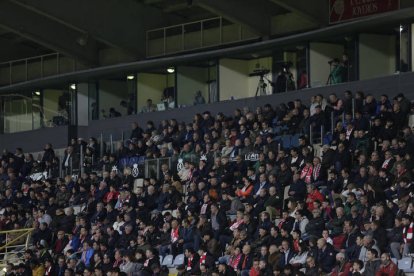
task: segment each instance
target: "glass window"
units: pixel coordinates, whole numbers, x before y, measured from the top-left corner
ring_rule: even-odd
[[[26,93],[15,93],[3,96],[3,104],[4,116],[3,133],[12,133],[24,131],[28,131],[33,129],[34,122],[33,109],[32,102],[33,104],[32,95],[31,91]],[[35,116],[37,120],[37,125],[40,125],[40,117]]]
[[[46,127],[51,127],[64,125],[68,125],[69,113],[69,95],[68,91],[61,90],[55,89],[44,89],[42,92],[43,98],[42,103],[43,101],[42,117],[43,115],[43,125]]]

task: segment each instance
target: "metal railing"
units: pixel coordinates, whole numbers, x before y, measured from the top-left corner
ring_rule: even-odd
[[[6,267],[7,263],[17,264],[23,260],[24,251],[29,247],[31,240],[31,235],[34,228],[24,228],[26,229],[21,229],[4,231],[0,231],[0,236],[3,241],[0,247],[0,269]]]
[[[9,85],[20,82],[47,77],[48,76],[57,75],[63,73],[73,72],[80,69],[77,60],[63,55],[59,53],[53,53],[21,59],[13,60],[1,63],[0,64],[0,85]],[[67,59],[66,61],[70,63],[63,66],[63,58]]]
[[[221,17],[212,18],[175,25],[149,30],[146,34],[146,43],[147,57],[153,57],[182,52],[189,50],[193,50],[232,43],[250,39],[258,38],[259,36],[250,31],[240,24],[231,23]]]

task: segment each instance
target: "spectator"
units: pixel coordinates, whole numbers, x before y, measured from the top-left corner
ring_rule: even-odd
[[[321,95],[316,96],[310,108],[309,124],[326,127],[326,117],[332,109],[339,119],[335,126],[332,140],[326,139],[322,148],[322,158],[306,136],[299,136],[297,148],[285,148],[279,137],[273,134],[273,126],[286,124],[292,127],[289,133],[299,132],[303,113],[308,109],[298,100],[273,110],[270,104],[253,112],[246,108],[235,111],[232,117],[208,112],[196,115],[193,122],[186,125],[171,119],[162,121],[159,127],[149,120],[145,131],[132,123],[133,138],[111,155],[104,152],[102,159],[95,154],[102,146],[92,137],[87,148],[83,140],[73,139],[62,161],[52,155],[52,146],[46,145],[42,160],[37,163],[19,147],[14,154],[6,151],[0,156],[0,199],[0,229],[7,230],[34,226],[32,253],[25,254],[27,264],[32,259],[39,262],[33,268],[72,274],[76,271],[99,274],[132,268],[136,274],[149,275],[160,272],[159,256],[185,254],[184,270],[188,268],[198,274],[215,275],[214,263],[218,260],[227,264],[218,266],[222,272],[231,275],[230,268],[262,275],[275,271],[297,273],[298,268],[305,268],[309,275],[320,269],[327,273],[347,273],[349,265],[357,259],[367,263],[365,271],[374,271],[378,265],[373,252],[390,252],[398,259],[411,253],[414,206],[411,201],[413,166],[410,150],[413,146],[412,132],[405,120],[400,120],[403,102],[397,101],[392,114],[384,96],[378,101],[370,95],[366,98],[358,91],[355,95],[356,116],[353,120],[349,107],[350,93],[343,100],[331,94],[328,106]],[[140,178],[141,164],[137,177],[132,163],[145,158],[149,175],[139,187],[134,187],[136,178]],[[388,255],[382,255],[382,274],[394,270]],[[45,170],[52,171],[43,182],[25,176]],[[84,145],[84,173],[79,173],[80,145]],[[352,271],[361,273],[363,267],[358,261]],[[60,164],[62,168],[62,179],[57,178]],[[161,163],[153,171],[149,164]],[[333,260],[336,254],[339,264],[334,267]],[[162,164],[169,157],[172,165]]]

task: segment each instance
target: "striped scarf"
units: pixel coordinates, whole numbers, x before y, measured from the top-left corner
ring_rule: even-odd
[[[301,173],[300,178],[306,182],[308,184],[310,184],[311,183],[311,179],[313,170],[313,167],[311,166],[306,166],[302,169]]]

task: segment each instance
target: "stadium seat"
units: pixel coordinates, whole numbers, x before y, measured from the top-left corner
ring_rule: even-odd
[[[411,257],[404,257],[398,261],[398,268],[404,271],[405,272],[414,272],[414,268],[413,270],[412,265],[413,261]]]
[[[164,266],[171,267],[173,263],[173,255],[169,255],[165,256],[162,262],[162,266]]]
[[[284,149],[290,149],[291,147],[291,135],[285,135],[283,136],[282,137],[282,145]]]
[[[284,193],[283,198],[285,199],[289,197],[289,194],[288,194],[290,187],[290,185],[286,186],[284,189]],[[285,201],[283,201],[283,210],[285,207]]]
[[[278,135],[282,133],[282,127],[281,126],[277,126],[273,128],[273,133],[276,135]]]
[[[173,263],[173,266],[176,267],[180,265],[184,264],[184,254],[180,254],[176,256]]]
[[[295,134],[291,136],[291,147],[298,147],[299,145],[299,137],[302,135],[300,134]]]

